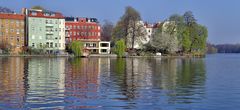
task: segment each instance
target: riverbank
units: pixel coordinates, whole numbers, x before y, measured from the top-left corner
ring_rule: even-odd
[[[163,55],[159,56],[126,56],[122,58],[198,58],[203,57],[205,56],[201,56],[187,55]],[[58,55],[10,55],[6,54],[4,55],[0,55],[0,57],[73,57],[75,56],[70,54]],[[117,58],[117,55],[115,54],[92,54],[86,57],[87,58]]]
[[[75,57],[72,55],[0,55],[0,57]]]

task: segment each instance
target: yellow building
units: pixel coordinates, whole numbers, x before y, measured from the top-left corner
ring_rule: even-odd
[[[8,51],[12,54],[17,54],[22,51],[25,43],[25,24],[24,22],[25,16],[21,14],[8,14],[0,13],[0,49],[3,50]]]

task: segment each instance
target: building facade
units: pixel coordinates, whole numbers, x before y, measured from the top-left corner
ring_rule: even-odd
[[[66,38],[66,42],[67,44],[73,41],[80,41],[84,43],[84,54],[109,54],[110,52],[110,42],[101,42],[100,37],[101,39],[101,29],[100,24],[99,24],[97,19],[95,18],[88,18],[70,17],[65,17]],[[106,47],[101,47],[101,46],[105,46]]]
[[[27,33],[28,39],[27,37],[28,43],[28,47],[35,49],[41,49],[46,50],[47,53],[50,53],[61,52],[65,50],[65,20],[62,14],[57,12],[54,12],[46,10],[42,10],[24,9],[24,12],[27,16],[26,20],[27,26],[26,31],[27,29]]]
[[[25,16],[21,14],[15,14],[11,13],[11,14],[4,13],[0,13],[0,40],[1,50],[6,50],[11,52],[9,53],[17,54],[23,51],[25,44],[25,20]]]

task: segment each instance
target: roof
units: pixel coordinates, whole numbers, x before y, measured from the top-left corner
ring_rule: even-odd
[[[93,18],[79,17],[65,17],[65,21],[68,22],[83,22],[94,23],[98,23],[98,22],[97,18]]]
[[[55,12],[47,10],[38,10],[30,9],[29,12],[28,17],[33,17],[48,18],[53,18],[60,19],[64,19],[64,16],[59,12]]]
[[[5,13],[0,13],[0,19],[13,19],[24,20],[25,19],[25,15],[21,14],[13,14],[7,13],[9,14]]]

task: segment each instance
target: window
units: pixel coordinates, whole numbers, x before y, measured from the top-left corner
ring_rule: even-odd
[[[61,43],[59,43],[59,47],[61,47]]]
[[[50,46],[50,48],[53,48],[53,43],[51,41]]]
[[[74,25],[73,29],[76,29],[76,26]]]
[[[40,47],[43,47],[42,43],[40,43]]]
[[[16,34],[20,34],[20,30],[18,28],[16,31]]]
[[[108,47],[108,43],[101,43],[101,47]]]
[[[36,16],[38,14],[36,12],[32,12],[31,14],[32,16]]]
[[[47,41],[46,46],[49,47],[49,42],[48,43]]]
[[[57,45],[59,44],[55,43],[55,47],[59,47]]]
[[[35,30],[36,29],[32,26],[31,28],[33,32]]]
[[[101,49],[101,52],[106,53],[107,51],[107,49]]]
[[[14,24],[14,20],[11,20],[11,24]]]
[[[46,24],[48,24],[48,20],[46,20]]]
[[[11,35],[10,40],[13,40],[14,37],[12,36]]]
[[[35,45],[36,44],[32,43],[32,47],[35,47]]]
[[[19,23],[20,24],[18,19],[17,21],[16,19],[16,26],[19,27]]]

